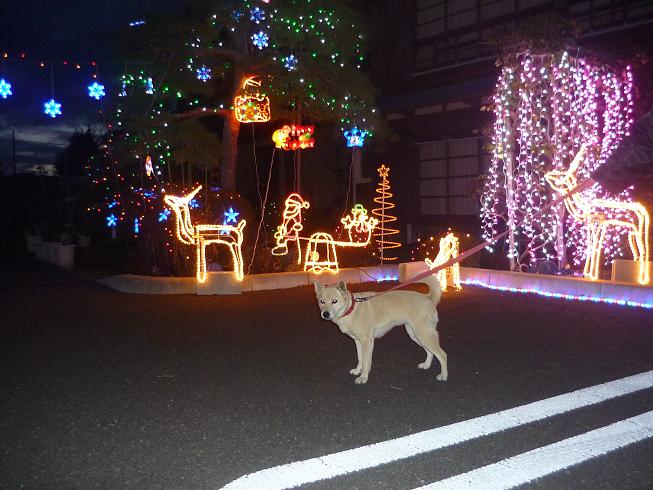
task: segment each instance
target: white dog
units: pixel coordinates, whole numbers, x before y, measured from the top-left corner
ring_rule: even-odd
[[[349,336],[355,341],[358,360],[357,367],[349,372],[357,377],[355,383],[362,384],[367,382],[372,360],[374,339],[382,336],[397,325],[404,325],[410,338],[426,351],[426,360],[417,367],[421,369],[429,369],[434,355],[441,364],[441,373],[436,378],[443,381],[447,379],[447,356],[440,346],[437,328],[438,317],[436,308],[441,296],[440,282],[432,275],[423,280],[430,288],[428,295],[413,291],[392,291],[377,298],[370,297],[377,293],[350,293],[342,280],[336,286],[324,286],[316,281],[315,288],[322,319],[333,321],[337,324],[341,332]]]

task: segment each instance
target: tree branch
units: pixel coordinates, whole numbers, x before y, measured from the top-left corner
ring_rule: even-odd
[[[207,116],[211,115],[215,115],[223,117],[227,117],[231,110],[226,109],[208,108],[197,108],[186,112],[177,114],[174,115],[175,119],[180,120],[197,117]]]
[[[208,49],[193,49],[191,52],[195,55],[209,57],[209,56],[220,57],[226,58],[232,60],[240,60],[245,58],[244,54],[234,49],[230,49],[219,47],[215,47]]]

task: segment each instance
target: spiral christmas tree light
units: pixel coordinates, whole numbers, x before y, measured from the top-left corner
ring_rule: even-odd
[[[397,256],[392,254],[388,255],[385,251],[401,247],[401,244],[388,239],[389,236],[399,234],[399,230],[389,227],[388,224],[398,220],[395,216],[387,212],[396,206],[389,200],[394,196],[390,191],[390,186],[388,176],[390,168],[382,164],[377,170],[381,179],[376,190],[378,195],[372,200],[381,206],[373,209],[371,213],[378,217],[379,222],[373,235],[376,239],[378,245],[381,262],[397,260]]]

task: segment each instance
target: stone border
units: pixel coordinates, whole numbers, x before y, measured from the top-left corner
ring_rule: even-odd
[[[102,284],[122,292],[136,294],[239,294],[244,291],[283,289],[309,285],[319,281],[325,284],[334,284],[340,280],[353,284],[375,281],[392,280],[404,281],[426,270],[427,266],[423,261],[398,264],[344,269],[335,274],[325,273],[318,275],[306,272],[295,272],[256,274],[248,276],[241,282],[235,280],[232,272],[209,272],[206,283],[198,284],[194,277],[164,277],[142,276],[130,274],[111,276],[97,280]],[[554,276],[464,267],[460,267],[461,281],[469,284],[517,292],[530,292],[548,296],[595,301],[653,308],[653,286],[642,286],[637,284],[607,281],[590,281],[582,278]]]
[[[232,272],[208,272],[206,283],[197,284],[195,277],[167,277],[145,276],[130,274],[116,275],[98,279],[99,283],[119,291],[132,294],[196,294],[200,295],[221,294],[239,294],[243,291],[252,291],[290,288],[312,284],[317,281],[327,284],[334,284],[341,280],[351,284],[358,283],[398,279],[398,264],[389,265],[342,269],[337,273],[324,273],[319,275],[307,272],[292,272],[257,274],[246,276],[242,282],[235,281]]]

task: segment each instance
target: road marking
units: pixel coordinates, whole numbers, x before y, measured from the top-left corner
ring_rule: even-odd
[[[564,413],[583,407],[594,405],[610,399],[622,396],[653,387],[653,370],[549,398],[491,414],[398,438],[306,460],[294,462],[262,470],[242,476],[223,487],[226,490],[265,488],[266,490],[285,489],[370,468],[488,435]]]
[[[608,453],[639,441],[653,437],[653,410],[643,414],[542,447],[524,453],[472,471],[414,489],[415,490],[444,490],[471,489],[494,490],[507,489],[521,485],[571,466]]]

